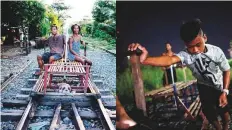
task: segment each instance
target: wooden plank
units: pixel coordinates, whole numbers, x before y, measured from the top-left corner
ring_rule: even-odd
[[[36,117],[54,117],[54,111],[50,110],[37,110],[35,116]]]
[[[103,95],[101,97],[104,101],[104,99],[108,100],[111,99],[112,100],[116,98],[112,95]]]
[[[110,108],[115,109],[116,107],[116,100],[114,101],[102,101],[103,105],[106,107],[112,109]]]
[[[177,95],[177,99],[181,105],[185,110],[185,112],[189,115],[191,119],[195,119],[194,118],[191,113],[188,109],[189,108],[186,108],[185,104],[181,101],[179,97]]]
[[[165,91],[169,89],[172,89],[172,85],[168,85],[170,86],[160,88],[160,89],[153,90],[149,92],[146,93],[145,96],[151,96],[155,95],[160,92]],[[182,83],[184,82],[177,82],[176,84],[177,86]]]
[[[74,69],[75,73],[78,73],[78,67],[75,66]]]
[[[37,92],[43,92],[41,90],[44,86],[44,79],[41,79],[41,81],[36,91]]]
[[[188,110],[191,111],[192,111],[192,110],[195,105],[199,100],[199,96],[198,96],[193,103],[189,106]],[[188,115],[188,113],[185,113],[184,115],[185,119]]]
[[[99,89],[99,92],[103,95],[111,95],[113,93],[109,90]]]
[[[82,67],[78,67],[80,73],[83,73],[83,71]]]
[[[41,84],[41,80],[43,79],[44,73],[44,71],[39,77],[35,84],[36,85],[34,85],[32,90],[35,92],[37,91],[40,84]]]
[[[75,117],[74,118],[76,122],[76,128],[79,130],[85,130],[84,124],[82,120],[81,119],[80,115],[79,115],[76,107],[74,103],[72,103],[72,107]]]
[[[70,66],[69,69],[72,74],[73,71],[72,66]]]
[[[110,118],[105,109],[101,100],[99,99],[97,99],[97,101],[98,103],[104,118],[108,126],[104,126],[109,128],[105,128],[111,130],[115,130],[115,128]]]
[[[96,113],[92,111],[87,111],[83,110],[78,112],[81,118],[84,119],[97,119],[99,118]],[[34,117],[53,117],[54,113],[54,111],[48,110],[40,110],[36,111],[36,113]],[[69,116],[70,113],[67,111],[62,112],[62,110],[60,114],[61,117],[65,117]],[[74,103],[73,103],[73,104],[77,105]]]
[[[193,107],[191,111],[192,116],[193,114],[196,110],[196,108],[197,108],[200,101],[201,100],[197,100],[197,101]]]
[[[169,90],[165,90],[161,92],[157,93],[154,95],[151,96],[155,98],[156,98],[164,96],[168,96],[173,95],[173,89],[167,89]],[[196,82],[194,81],[196,80],[191,80],[193,81],[190,81],[186,83],[182,82],[181,84],[178,84],[177,88],[176,88],[179,93],[182,89],[183,89]]]
[[[78,112],[81,118],[84,119],[98,119],[99,118],[95,112],[91,111],[80,111]]]
[[[173,88],[170,88],[170,89],[163,91],[157,94],[163,95],[168,93],[172,93],[173,92]],[[178,87],[179,88],[185,85],[185,83],[183,81],[182,83],[177,86],[176,87],[178,91]]]
[[[4,109],[6,110],[1,110],[2,113],[21,113],[21,114],[25,111],[23,110],[15,109],[11,110],[13,109]]]
[[[147,116],[146,106],[144,90],[143,81],[141,73],[139,60],[139,56],[138,56],[135,54],[134,54],[130,56],[130,61],[132,69],[132,75],[134,90],[134,94],[136,105],[137,108],[143,111],[144,115]]]
[[[7,99],[5,99],[1,101],[4,108],[5,107],[10,107],[14,106],[15,107],[20,106],[24,106],[28,104],[28,101],[22,100],[16,100],[18,99],[13,100]]]
[[[30,94],[30,93],[32,90],[32,88],[21,88],[21,93],[24,94]]]
[[[23,111],[21,112],[0,112],[1,117],[1,121],[16,121],[20,120],[21,117],[23,113]]]
[[[55,101],[43,100],[45,101],[41,101],[40,104],[41,105],[53,106],[56,105],[60,103],[62,103],[62,105],[70,105],[70,103],[74,103],[77,105],[75,106],[83,107],[87,107],[91,106],[91,102],[89,101],[76,101],[78,100],[74,101],[76,100],[72,101],[73,100],[69,101],[65,100],[66,101],[61,101],[57,100],[59,101],[53,100]]]
[[[56,127],[60,120],[60,114],[61,108],[61,104],[59,104],[56,109],[54,115],[53,119],[50,126],[49,130],[55,130]]]
[[[92,96],[84,96],[86,95],[72,96],[67,95],[61,96],[51,96],[45,95],[47,96],[42,96],[40,97],[41,101],[52,101],[56,102],[54,101],[69,102],[73,101],[76,102],[90,102],[92,98],[95,98]]]
[[[116,119],[116,115],[110,115],[111,120],[112,119]]]
[[[53,66],[53,68],[52,72],[57,72],[57,67],[60,65],[55,65],[57,66]]]
[[[39,79],[28,79],[29,82],[35,82]]]
[[[22,94],[17,94],[16,97],[18,99],[24,100],[29,98],[31,96]]]
[[[195,117],[197,117],[199,115],[201,108],[201,102],[199,102],[197,107],[193,115]]]
[[[48,72],[51,72],[53,67],[52,66],[48,68]]]
[[[17,125],[16,130],[22,130],[24,126],[25,125],[27,125],[24,123],[28,121],[26,121],[28,117],[28,116],[33,104],[31,99],[29,103],[27,106],[27,107],[24,112],[22,117]]]
[[[87,94],[83,93],[68,93],[68,94],[56,92],[46,92],[46,94],[45,94],[42,92],[38,92],[35,94],[39,95],[43,95],[44,97],[53,96],[63,96],[64,98],[64,96],[68,98],[70,98],[72,96],[83,96],[81,95],[88,96],[96,96],[96,94],[94,93],[85,93]]]

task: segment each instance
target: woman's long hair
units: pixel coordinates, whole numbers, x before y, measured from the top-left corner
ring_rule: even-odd
[[[71,26],[71,29],[74,34],[74,27],[77,26],[78,26],[79,31],[78,34],[81,35],[83,35],[81,33],[81,29],[80,25],[76,24],[75,24]]]

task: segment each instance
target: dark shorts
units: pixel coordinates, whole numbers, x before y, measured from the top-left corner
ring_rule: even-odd
[[[49,59],[52,55],[56,61],[57,60],[58,60],[62,58],[61,54],[57,53],[51,53],[47,52],[42,55],[42,60],[43,58],[44,64],[45,64],[49,63]]]
[[[219,98],[222,93],[221,91],[209,86],[204,85],[200,84],[197,84],[198,88],[200,97],[200,99],[202,106],[202,111],[206,117],[209,121],[216,121],[219,114],[220,115],[221,115],[227,112],[229,112],[229,108],[227,104],[224,108],[219,107]]]

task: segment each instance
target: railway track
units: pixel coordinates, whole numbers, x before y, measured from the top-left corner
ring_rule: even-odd
[[[88,84],[90,87],[85,94],[83,90],[84,89],[74,88],[71,89],[76,91],[73,93],[71,92],[67,94],[59,93],[57,92],[58,88],[54,85],[63,81],[64,76],[62,73],[54,74],[51,80],[51,85],[46,90],[46,94],[44,94],[44,89],[39,89],[42,91],[35,91],[38,87],[40,82],[46,77],[40,76],[41,77],[35,76],[28,78],[28,84],[35,84],[30,87],[21,88],[21,92],[17,94],[15,99],[6,99],[2,100],[1,121],[2,127],[1,125],[2,130],[22,130],[31,129],[35,130],[40,129],[45,130],[49,129],[60,130],[65,129],[76,130],[99,130],[103,129],[108,130],[115,130],[116,114],[116,103],[115,98],[112,93],[110,89],[105,89],[102,77],[95,73],[94,74],[94,70],[90,70]],[[80,84],[80,79],[79,77],[67,74],[67,79],[66,83],[72,85],[70,86]],[[7,127],[4,127],[4,123],[8,125]],[[9,125],[10,123],[12,127],[8,127]]]
[[[61,123],[63,119],[70,119],[72,125],[73,123],[73,127],[69,127],[73,129],[73,130],[78,129],[82,130],[86,129],[91,130],[99,130],[103,129],[107,130],[111,130],[115,129],[115,124],[112,123],[112,121],[115,122],[116,118],[115,104],[114,100],[114,96],[111,95],[110,91],[106,90],[97,90],[101,93],[101,97],[92,95],[71,95],[61,94],[58,96],[51,95],[48,91],[46,95],[33,95],[32,88],[21,88],[21,93],[17,95],[17,99],[13,100],[3,100],[2,105],[4,109],[1,111],[1,115],[2,121],[13,121],[17,122],[16,130],[34,129],[39,128],[46,127],[44,128],[52,130],[64,124]],[[34,122],[39,118],[43,119],[43,118],[47,119],[46,121]],[[101,85],[103,81],[99,80],[95,80],[96,84]],[[30,82],[35,81],[38,83],[39,79],[31,79],[27,80]],[[60,76],[58,76],[53,79],[54,82],[58,80]],[[51,108],[44,110],[40,108]],[[88,123],[92,125],[83,125]],[[98,77],[95,75],[91,77]],[[73,79],[72,82],[76,82]]]
[[[2,83],[1,84],[1,90],[0,91],[3,91],[6,87],[7,89],[8,84],[10,83],[19,75],[33,62],[31,60],[28,64],[27,62],[27,65],[26,65],[20,69],[18,73],[12,75],[6,80]]]

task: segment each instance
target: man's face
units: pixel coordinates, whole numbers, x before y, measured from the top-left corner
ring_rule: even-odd
[[[56,27],[52,27],[52,29],[51,30],[53,35],[56,35],[57,33],[57,28]]]
[[[205,35],[203,36],[198,35],[195,39],[188,43],[185,43],[186,46],[189,53],[194,54],[196,54],[204,52],[205,47],[205,43],[207,39],[207,37]]]
[[[172,47],[171,47],[170,43],[166,43],[166,48],[167,50],[171,50]]]

